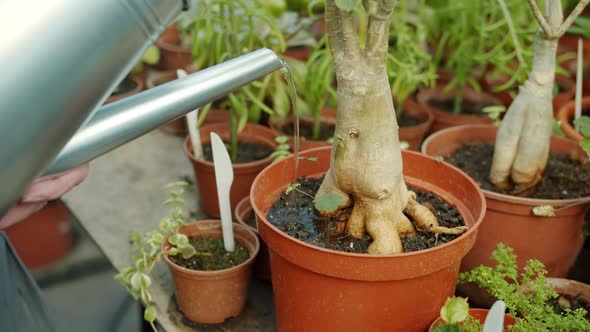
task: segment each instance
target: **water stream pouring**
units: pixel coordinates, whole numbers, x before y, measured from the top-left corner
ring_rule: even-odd
[[[11,31],[0,50],[0,61],[3,77],[0,81],[0,130],[3,140],[0,146],[0,218],[18,200],[36,176],[59,172],[87,162],[119,146],[282,67],[282,61],[270,50],[262,49],[97,109],[129,71],[145,51],[188,1],[172,0],[108,0],[83,2],[76,0],[37,1],[33,7],[26,1],[0,1],[0,27],[5,31]]]

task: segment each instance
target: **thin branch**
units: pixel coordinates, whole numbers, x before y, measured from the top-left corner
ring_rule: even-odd
[[[575,19],[579,16],[586,6],[590,1],[590,0],[581,0],[574,9],[569,15],[567,19],[560,25],[558,30],[557,31],[556,35],[559,39],[564,34],[571,25]]]
[[[333,59],[337,63],[337,59],[341,58],[343,52],[342,37],[342,32],[340,26],[340,17],[338,14],[338,9],[335,4],[333,0],[326,0],[325,11],[326,31],[327,29],[328,42]]]
[[[397,0],[387,0],[385,1],[373,1],[368,4],[366,10],[369,15],[367,34],[367,42],[365,50],[365,56],[367,60],[376,63],[385,63],[387,52],[389,45],[389,31],[390,19],[396,4],[397,4]]]
[[[498,0],[506,21],[508,25],[511,36],[513,40],[517,58],[519,62],[521,67],[524,68],[527,66],[525,62],[522,54],[522,50],[513,24],[513,22],[504,0]]]
[[[528,0],[530,6],[533,11],[535,17],[538,22],[543,30],[547,38],[552,38],[554,37],[554,33],[553,29],[549,26],[547,21],[539,9],[535,0]]]
[[[361,53],[360,44],[358,36],[358,32],[355,28],[354,20],[351,12],[347,12],[339,9],[337,9],[339,14],[339,18],[342,35],[342,41],[344,49],[344,53],[347,58],[352,59],[359,59],[360,53]]]

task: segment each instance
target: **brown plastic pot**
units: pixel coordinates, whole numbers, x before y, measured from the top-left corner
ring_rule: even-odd
[[[254,276],[261,280],[270,282],[271,278],[270,267],[270,261],[268,247],[264,241],[260,241],[260,250],[254,262]],[[258,229],[257,227],[253,227],[246,222],[252,217],[257,218],[250,203],[250,197],[248,196],[242,199],[237,205],[234,211],[234,215],[237,222],[248,227],[259,237]]]
[[[318,147],[331,146],[332,144],[326,141],[319,141],[307,139],[301,135],[299,143],[299,150],[303,151]],[[293,126],[294,121],[292,117],[286,118],[276,118],[272,117],[269,122],[269,127],[274,130],[281,133],[283,136],[287,134],[282,133],[280,129],[286,126]],[[320,114],[320,119],[321,123],[330,126],[335,126],[336,122],[336,109],[325,107]],[[300,126],[303,125],[313,126],[313,119],[306,117],[301,117],[299,120]],[[288,143],[292,151],[294,148],[294,137],[290,136],[289,137]]]
[[[558,111],[558,115],[557,117],[560,123],[560,127],[564,134],[569,138],[576,141],[581,141],[584,137],[580,133],[576,131],[572,123],[574,118],[575,112],[575,101],[573,100],[561,106],[563,107]],[[590,96],[582,98],[582,113],[587,113],[584,111],[590,111]]]
[[[590,304],[590,285],[578,281],[562,278],[547,278],[546,282],[554,287],[557,293],[563,295],[568,295],[574,297],[580,296],[585,301]]]
[[[544,205],[558,207],[573,203],[576,199],[559,200],[526,198],[501,194],[483,190],[487,203],[487,209],[485,217],[480,228],[480,234],[474,247],[463,260],[461,270],[468,271],[480,265],[494,266],[494,262],[491,258],[491,254],[500,242],[514,249],[517,256],[517,263],[521,270],[529,259],[537,259],[544,263],[550,277],[565,277],[576,259],[584,241],[582,234],[585,215],[589,207],[587,203],[555,212],[555,217],[537,217],[532,214],[532,207]],[[491,125],[470,125],[445,129],[427,138],[422,146],[422,152],[430,156],[447,157],[463,145],[478,143],[494,143],[498,127]],[[569,154],[576,151],[580,157],[586,156],[576,142],[554,136],[551,139],[551,152],[559,154]]]
[[[203,323],[221,323],[227,318],[239,316],[243,310],[246,302],[252,265],[259,250],[259,244],[258,237],[245,226],[233,223],[234,239],[248,249],[250,256],[246,261],[236,266],[227,269],[215,271],[201,271],[188,269],[175,264],[165,254],[163,256],[171,271],[175,287],[176,302],[185,317],[192,321]],[[190,237],[197,236],[208,236],[222,238],[221,222],[217,220],[201,220],[180,228],[180,232]],[[168,246],[167,239],[163,245]]]
[[[483,325],[488,314],[490,310],[486,309],[482,309],[474,308],[469,310],[469,315],[474,318],[478,321]],[[509,331],[507,327],[514,325],[516,321],[514,317],[507,314],[505,314],[504,319],[504,331]],[[431,331],[443,322],[443,318],[439,317],[434,321],[433,321],[428,330],[429,332]]]
[[[197,189],[200,194],[202,209],[207,216],[218,218],[220,216],[215,176],[214,165],[212,162],[201,159],[196,159],[193,154],[192,144],[188,135],[184,143],[184,150],[192,164],[197,182]],[[272,162],[272,157],[248,163],[233,164],[234,179],[230,193],[230,200],[232,211],[234,210],[237,204],[241,199],[249,194],[251,186],[257,174]],[[248,123],[245,127],[243,131],[238,134],[238,141],[262,144],[274,148],[278,145],[274,140],[278,133],[273,130],[263,126]],[[228,123],[219,123],[200,127],[200,133],[201,143],[205,144],[210,142],[210,133],[215,132],[225,141],[230,141],[230,128]]]
[[[171,70],[158,73],[148,78],[146,85],[148,89],[164,84],[177,79],[177,75],[176,70]],[[185,117],[181,117],[161,127],[162,130],[170,134],[180,136],[184,136],[188,134],[188,130]],[[225,122],[229,124],[230,115],[229,111],[218,109],[210,109],[202,125]],[[197,71],[196,67],[190,65],[185,68],[186,73],[193,73]]]
[[[454,91],[445,92],[444,87],[440,85],[434,88],[420,90],[417,95],[417,99],[418,103],[429,109],[434,114],[434,120],[429,133],[433,133],[446,128],[467,124],[487,124],[491,123],[491,119],[484,113],[478,114],[455,114],[430,105],[430,102],[436,100],[443,101],[448,100],[452,101],[454,98]],[[503,103],[496,98],[486,93],[478,93],[470,88],[466,87],[463,91],[463,100],[477,101],[491,105],[499,105]]]
[[[104,105],[117,101],[136,94],[140,92],[144,89],[144,84],[142,80],[137,76],[132,75],[126,77],[125,80],[129,80],[133,82],[135,84],[135,88],[131,90],[124,93],[110,95],[104,103]]]
[[[266,219],[268,210],[292,180],[295,157],[291,156],[272,164],[260,173],[253,184],[250,197],[258,219],[259,234],[270,248],[271,268],[278,331],[425,331],[438,314],[447,297],[453,296],[461,259],[470,249],[474,243],[485,208],[483,195],[476,184],[458,169],[415,152],[403,151],[405,181],[409,185],[428,191],[433,191],[458,208],[470,229],[458,239],[437,247],[417,252],[392,255],[373,255],[348,253],[325,249],[296,240],[281,231]],[[318,177],[329,169],[331,148],[325,147],[305,151],[300,154],[304,157],[318,157],[317,161],[300,161],[296,176]]]
[[[160,70],[174,70],[184,68],[192,63],[192,48],[179,46],[180,40],[180,30],[174,26],[169,26],[162,34],[155,44],[160,50],[160,57],[158,63],[153,66]]]
[[[404,103],[404,107],[403,112],[405,112],[412,117],[422,121],[420,124],[414,126],[404,127],[399,126],[399,140],[409,142],[409,150],[419,151],[420,147],[434,120],[434,115],[430,110],[422,105],[417,103],[410,98],[408,98]]]
[[[73,237],[72,226],[73,216],[69,210],[61,200],[50,201],[44,208],[24,220],[9,227],[5,230],[9,239],[20,257],[26,266],[30,269],[38,268],[46,266],[66,256],[71,250],[73,242]]]

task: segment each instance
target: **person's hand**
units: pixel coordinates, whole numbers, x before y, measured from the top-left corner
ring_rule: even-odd
[[[24,219],[33,214],[45,206],[47,202],[58,198],[83,181],[88,176],[88,165],[84,165],[61,173],[38,178],[33,183],[18,203],[9,210],[4,216],[0,218],[0,229],[8,227]]]

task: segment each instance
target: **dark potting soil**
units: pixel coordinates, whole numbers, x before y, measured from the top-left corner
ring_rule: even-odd
[[[238,141],[238,150],[237,157],[234,163],[246,163],[261,160],[267,157],[274,151],[273,148],[263,144],[255,143],[244,142]],[[213,162],[213,157],[211,143],[206,143],[202,145],[204,158],[208,161]],[[225,142],[226,146],[230,143]]]
[[[126,77],[115,89],[112,93],[111,96],[127,93],[137,88],[137,83],[131,79],[130,79]]]
[[[237,241],[235,243],[235,250],[232,252],[227,252],[224,247],[223,239],[207,236],[197,236],[193,237],[189,237],[189,243],[196,249],[197,254],[188,259],[184,259],[181,255],[173,256],[169,257],[175,264],[189,269],[203,271],[213,271],[227,269],[245,262],[250,256],[248,249]]]
[[[401,127],[409,127],[416,126],[424,122],[425,122],[425,120],[416,118],[411,116],[406,112],[402,112],[398,119],[398,125]]]
[[[253,212],[252,212],[247,216],[246,221],[247,225],[255,229],[257,229],[257,225],[255,213]]]
[[[559,294],[558,298],[550,299],[549,304],[553,307],[553,311],[558,314],[565,314],[565,309],[568,308],[573,311],[579,309],[583,309],[587,312],[585,316],[586,320],[590,320],[590,305],[587,301],[580,297],[580,295],[574,296],[569,295],[565,294]]]
[[[464,98],[462,101],[461,114],[474,115],[484,115],[481,110],[485,107],[490,106],[495,104],[485,99],[473,100],[469,98]],[[454,99],[451,95],[447,98],[441,99],[435,98],[428,100],[428,105],[444,112],[453,113],[454,103]]]
[[[282,193],[280,197],[269,210],[267,217],[270,222],[282,231],[295,238],[304,242],[329,249],[347,252],[366,253],[368,247],[372,242],[371,237],[367,235],[361,239],[357,239],[345,234],[345,226],[353,208],[343,210],[336,216],[330,218],[318,216],[315,212],[312,198],[293,189],[289,194]],[[429,192],[423,192],[416,189],[408,188],[417,193],[417,200],[431,209],[435,214],[441,226],[450,227],[464,226],[464,222],[456,207],[450,205],[434,194]],[[458,237],[458,235],[439,235],[438,240],[432,233],[418,231],[416,236],[402,239],[402,244],[405,252],[416,251],[426,249],[446,243]],[[322,182],[322,178],[301,178],[296,181],[301,185],[296,188],[314,197]]]
[[[569,156],[558,155],[551,153],[542,179],[535,187],[526,192],[526,197],[532,198],[553,199],[570,199],[590,196],[590,165],[581,163]],[[454,154],[444,159],[448,162],[458,167],[467,173],[471,177],[484,189],[504,194],[510,194],[510,190],[501,190],[494,186],[489,180],[489,174],[491,167],[494,149],[494,145],[490,144],[470,144],[460,147]]]
[[[330,124],[320,123],[320,133],[318,141],[326,141],[334,136],[335,125],[328,125]],[[313,125],[310,123],[300,122],[300,137],[303,137],[308,140],[313,140]],[[287,125],[279,126],[279,131],[287,135],[293,136],[294,132],[293,124]]]

